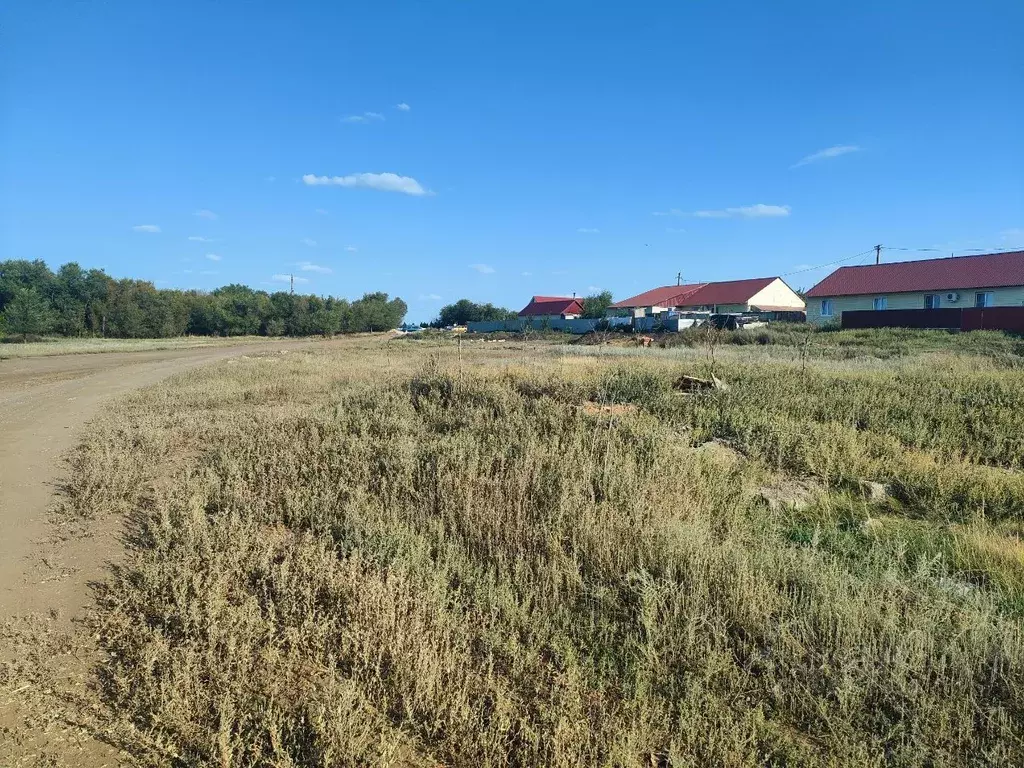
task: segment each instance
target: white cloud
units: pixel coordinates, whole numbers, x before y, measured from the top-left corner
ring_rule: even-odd
[[[697,211],[693,215],[699,218],[728,218],[735,217],[750,218],[783,217],[789,216],[791,210],[789,205],[767,205],[759,203],[750,206],[734,207],[718,210],[709,210]]]
[[[385,191],[392,191],[417,196],[425,195],[427,192],[416,179],[388,172],[383,173],[359,173],[342,176],[317,176],[313,174],[307,174],[302,177],[302,181],[307,185],[313,186],[322,185],[330,185],[354,188],[367,188]]]
[[[596,228],[590,228],[582,227],[575,230],[579,233],[591,234],[600,232],[600,230]]]
[[[363,124],[378,120],[381,121],[386,120],[383,114],[368,111],[361,114],[346,116],[340,120],[344,123],[354,123]]]
[[[298,263],[299,268],[303,271],[313,272],[321,274],[330,274],[334,271],[331,268],[311,263],[311,262],[306,261]]]
[[[317,247],[317,241],[307,237],[300,239],[301,243],[309,247]]]
[[[439,301],[442,297],[437,294],[431,293],[429,294],[420,294],[419,300],[424,301]]]
[[[599,293],[601,292],[601,288],[596,286],[590,285],[592,286],[587,286],[587,292],[592,294]]]
[[[329,213],[326,209],[320,208],[318,208],[314,210],[316,214],[325,216],[329,215]]]
[[[149,233],[160,233],[161,231],[160,226],[151,224],[144,224],[142,225],[137,225],[131,228],[136,232]]]
[[[350,252],[357,252],[358,248],[357,247],[352,245],[349,245],[345,247],[345,251]]]
[[[406,103],[402,102],[402,103],[397,104],[395,108],[400,111],[407,112],[411,110],[411,107]]]
[[[836,145],[816,152],[806,156],[791,166],[791,168],[796,168],[825,159],[837,157],[847,154],[861,151],[861,147],[854,145]]]
[[[200,209],[202,210],[197,210],[194,214],[196,217],[207,220],[215,220],[219,218],[217,214],[207,209]]]
[[[469,265],[469,269],[470,268],[482,274],[491,274],[495,272],[495,269],[489,265],[485,264],[477,263]]]
[[[190,241],[197,242],[210,243],[215,241],[211,238],[200,236],[189,236],[188,239]]]
[[[219,255],[214,253],[208,253],[205,257],[209,260],[217,262],[223,258]]]
[[[692,212],[687,212],[674,208],[664,211],[657,211],[652,214],[658,216],[692,217],[699,218],[755,218],[784,217],[789,216],[791,209],[789,205],[768,205],[760,203],[754,205],[710,210],[700,210]]]
[[[283,274],[274,274],[271,279],[275,282],[279,282],[290,283],[293,278],[295,283],[306,283],[310,281],[308,279],[300,276],[294,276]]]
[[[192,274],[193,270],[189,269],[185,269],[184,271],[183,269],[184,274]]]

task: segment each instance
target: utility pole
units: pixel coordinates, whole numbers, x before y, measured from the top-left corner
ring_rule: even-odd
[[[677,286],[681,285],[682,276],[681,271],[677,273]]]
[[[294,295],[294,275],[289,275],[290,279],[290,295]]]
[[[880,264],[880,256],[881,250],[883,246],[879,244],[875,246],[876,258],[876,265]]]

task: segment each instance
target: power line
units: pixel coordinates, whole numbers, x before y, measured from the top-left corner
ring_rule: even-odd
[[[783,273],[783,277],[819,269],[855,259],[875,252],[875,248],[873,247],[866,251],[847,257],[842,258],[828,263],[792,271],[788,273]]]

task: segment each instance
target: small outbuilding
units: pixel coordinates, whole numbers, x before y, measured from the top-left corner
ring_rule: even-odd
[[[528,305],[518,312],[518,316],[526,318],[555,319],[570,320],[578,318],[582,315],[584,310],[582,299],[571,297],[533,296]]]

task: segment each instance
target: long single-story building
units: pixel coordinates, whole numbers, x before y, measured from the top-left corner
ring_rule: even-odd
[[[778,276],[761,278],[666,286],[650,290],[611,305],[611,310],[628,310],[635,316],[649,316],[672,310],[685,311],[707,311],[715,313],[776,312],[802,312],[805,308],[804,300]]]
[[[807,318],[809,322],[823,323],[840,320],[844,311],[1016,306],[1024,306],[1024,251],[941,258],[861,266],[841,267],[813,287],[807,294]]]
[[[518,312],[519,317],[540,318],[571,320],[580,317],[584,310],[582,300],[572,297],[533,296],[528,305]]]

